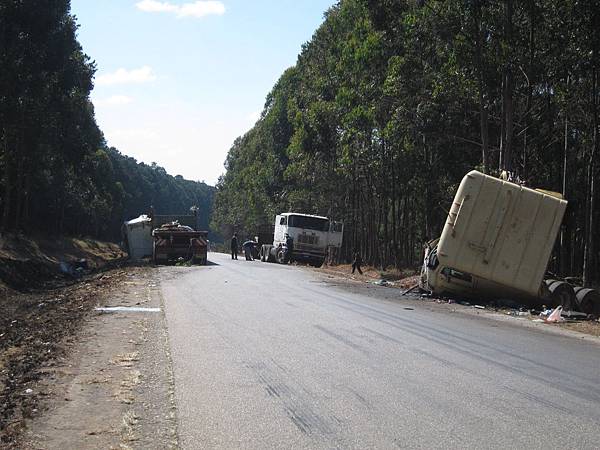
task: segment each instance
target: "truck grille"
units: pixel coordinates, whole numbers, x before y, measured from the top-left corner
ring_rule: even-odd
[[[298,243],[303,244],[314,245],[318,245],[319,240],[318,236],[312,235],[308,235],[304,234],[298,236]]]

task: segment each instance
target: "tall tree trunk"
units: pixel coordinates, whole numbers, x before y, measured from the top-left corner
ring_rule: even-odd
[[[10,226],[10,218],[12,211],[11,199],[13,186],[12,187],[13,173],[12,161],[9,144],[9,136],[7,131],[5,129],[4,142],[5,147],[4,156],[5,159],[4,164],[5,173],[4,178],[5,185],[4,186],[4,193],[3,198],[4,202],[3,206],[2,223],[2,228],[7,230]]]
[[[507,49],[505,57],[505,67],[503,71],[502,100],[502,127],[500,151],[500,170],[504,170],[508,172],[512,171],[513,134],[514,114],[513,100],[514,78],[512,63],[513,44],[512,34],[513,0],[505,0],[505,45]]]
[[[583,281],[584,285],[590,284],[594,278],[592,275],[594,262],[594,219],[595,211],[594,207],[595,201],[595,162],[598,144],[598,96],[597,92],[598,88],[598,79],[596,63],[596,51],[593,52],[594,64],[592,76],[592,97],[593,139],[589,157],[588,174],[589,191],[588,192],[588,208],[586,216],[586,238],[584,246],[583,275]]]
[[[489,155],[489,137],[488,112],[486,104],[485,85],[483,71],[483,44],[484,40],[481,16],[481,4],[476,1],[474,14],[476,39],[476,54],[475,56],[478,80],[480,120],[480,130],[482,145],[482,158],[483,172],[487,174],[490,168]]]
[[[565,104],[564,135],[563,169],[562,180],[562,194],[564,198],[566,198],[567,184],[567,174],[568,152],[568,101]],[[560,240],[560,274],[564,276],[567,272],[567,254],[566,231],[566,221],[564,221],[561,227]],[[567,76],[567,89],[568,91],[569,78]]]

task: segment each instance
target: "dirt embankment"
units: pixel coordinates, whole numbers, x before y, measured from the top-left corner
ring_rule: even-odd
[[[104,268],[122,260],[126,255],[117,244],[98,241],[92,239],[59,237],[54,238],[29,237],[16,234],[0,234],[0,294],[18,291],[22,292],[68,284],[74,279],[88,272]],[[77,266],[83,266],[80,271],[76,270]]]
[[[34,411],[38,400],[29,387],[40,376],[39,368],[63,352],[65,346],[79,328],[82,320],[95,305],[94,300],[100,291],[117,283],[122,275],[119,270],[97,273],[123,263],[125,255],[117,245],[85,239],[38,239],[3,234],[0,238],[0,447],[9,446],[18,432],[21,422]],[[74,270],[77,265],[80,269]]]

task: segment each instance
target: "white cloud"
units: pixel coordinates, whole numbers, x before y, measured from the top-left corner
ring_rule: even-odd
[[[107,106],[120,106],[129,104],[133,102],[133,98],[127,96],[121,95],[115,95],[107,98],[97,99],[94,100],[94,104],[96,107]]]
[[[136,3],[136,7],[140,10],[147,12],[157,12],[172,13],[181,18],[189,17],[200,18],[210,15],[223,15],[225,12],[225,6],[221,1],[211,0],[204,0],[186,3],[178,5],[168,2],[153,0],[143,0]]]
[[[116,72],[99,75],[96,79],[95,84],[99,86],[103,86],[119,84],[136,83],[142,83],[154,81],[157,77],[154,73],[152,68],[148,66],[140,67],[142,68],[129,70],[120,67]]]

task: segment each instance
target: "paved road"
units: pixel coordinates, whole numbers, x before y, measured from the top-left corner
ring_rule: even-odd
[[[600,448],[600,345],[591,342],[555,335],[495,321],[443,311],[423,302],[380,299],[376,296],[396,296],[396,291],[380,287],[380,293],[360,287],[354,292],[335,286],[306,269],[257,262],[231,261],[226,255],[210,254],[213,266],[196,268],[161,268],[161,275],[173,362],[181,444],[186,449],[215,448],[342,448],[463,448]]]

